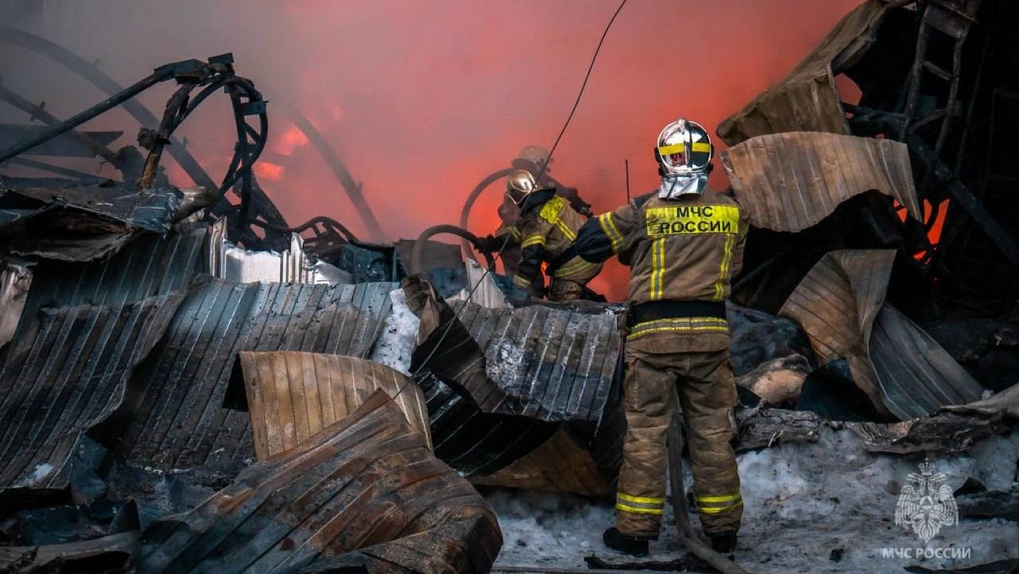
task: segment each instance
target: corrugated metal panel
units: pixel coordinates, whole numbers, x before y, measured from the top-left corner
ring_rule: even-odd
[[[857,387],[864,391],[878,412],[906,419],[934,413],[942,406],[973,401],[979,398],[982,388],[944,349],[918,327],[884,302],[885,294],[895,252],[890,250],[846,250],[827,253],[801,282],[778,313],[798,322],[808,334],[813,348],[822,364],[841,358],[846,359]]]
[[[869,337],[869,356],[877,374],[885,404],[894,415],[901,419],[913,418],[935,413],[943,406],[970,403],[981,399],[983,387],[929,335],[900,312],[886,303],[878,315]]]
[[[66,306],[84,304],[117,304],[185,290],[197,272],[203,270],[202,256],[209,226],[203,224],[187,224],[176,227],[173,232],[165,236],[147,232],[124,250],[103,263],[88,264],[42,261],[35,267],[34,273],[36,278],[29,296],[28,309],[34,310],[44,306]]]
[[[846,69],[862,56],[876,40],[876,35],[888,7],[887,3],[880,0],[868,0],[845,16],[819,45],[782,81],[759,95],[738,112],[721,123],[716,131],[724,142],[731,146],[758,135],[795,131],[813,131],[849,134],[848,128],[832,76]]]
[[[793,132],[754,137],[721,153],[722,161],[741,206],[748,212],[750,223],[756,227],[779,231],[797,232],[815,225],[833,212],[838,205],[850,198],[871,190],[876,190],[894,198],[905,207],[914,218],[921,219],[922,213],[916,195],[907,146],[893,140],[807,132]]]
[[[19,487],[60,489],[68,484],[68,461],[80,434],[106,418],[122,403],[128,379],[159,339],[182,300],[182,295],[164,295],[125,305],[67,307],[44,312],[34,336],[0,373],[0,385],[3,389],[0,410],[0,489]]]
[[[207,277],[189,293],[163,339],[131,381],[132,392],[137,398],[137,408],[118,451],[129,460],[163,470],[192,468],[201,465],[231,468],[242,466],[254,457],[250,422],[247,413],[223,407],[237,352],[290,350],[367,357],[391,308],[389,293],[395,285],[380,283],[336,286],[297,284],[234,284]]]
[[[876,375],[867,357],[866,337],[883,303],[895,254],[894,250],[841,250],[827,253],[802,280],[778,313],[799,323],[807,334],[821,365],[843,357],[848,361],[855,382],[866,394],[879,413],[888,414]]]
[[[53,206],[78,215],[73,221],[78,224],[74,229],[81,233],[81,224],[88,220],[93,222],[94,230],[107,229],[115,232],[116,223],[127,224],[119,230],[127,232],[127,227],[162,233],[169,231],[172,219],[180,208],[184,198],[183,193],[174,188],[164,188],[140,190],[116,187],[94,186],[80,187],[4,189],[1,202],[33,200],[41,204],[40,210]]]
[[[142,234],[139,239],[103,263],[78,263],[42,260],[33,269],[33,280],[14,340],[28,344],[41,307],[59,307],[83,305],[120,305],[154,296],[184,291],[200,268],[204,241],[207,234],[207,224],[188,224],[176,227],[173,232],[164,237],[151,233]]]
[[[469,399],[432,375],[426,375],[417,380],[426,397],[430,420],[430,428],[436,456],[468,477],[493,473],[531,452],[552,437],[559,428],[559,423],[550,423],[531,418],[498,414],[484,413]]]
[[[973,414],[991,416],[1001,414],[1014,419],[1019,419],[1019,382],[1007,389],[985,399],[958,406],[946,406],[945,410],[962,414]]]
[[[473,487],[444,464],[435,459],[395,405],[379,391],[349,417],[329,427],[296,448],[245,469],[231,486],[221,491],[190,512],[154,524],[143,533],[143,547],[138,556],[137,569],[144,572],[215,572],[219,573],[320,571],[360,566],[371,571],[450,572],[488,572],[503,542],[495,514]]]
[[[301,444],[322,429],[349,415],[376,390],[381,389],[398,404],[412,427],[419,432],[431,450],[432,446],[428,423],[428,413],[423,394],[411,379],[389,367],[372,361],[352,357],[291,351],[287,352],[240,352],[239,357],[244,377],[244,384],[253,427],[254,443],[257,460],[263,460]]]
[[[598,421],[610,391],[621,343],[614,314],[609,306],[600,313],[585,313],[569,308],[535,305],[514,309],[491,309],[468,303],[457,302],[455,310],[436,298],[432,289],[423,280],[403,282],[409,306],[422,321],[422,331],[428,338],[415,349],[413,370],[427,369],[444,379],[461,385],[484,412],[520,414],[548,421]]]

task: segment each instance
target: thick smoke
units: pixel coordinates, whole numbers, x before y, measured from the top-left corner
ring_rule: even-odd
[[[523,146],[533,144],[551,148],[570,113],[598,42],[620,0],[514,0],[269,1],[127,0],[8,0],[0,6],[0,21],[18,26],[69,48],[126,86],[169,61],[233,52],[238,73],[253,80],[270,102],[271,141],[258,172],[263,184],[292,226],[318,215],[334,217],[364,239],[383,241],[413,238],[430,225],[458,222],[464,198],[483,177],[508,164]],[[626,162],[631,196],[657,186],[651,149],[660,127],[680,115],[699,121],[713,133],[718,123],[786,74],[860,0],[676,0],[629,0],[607,35],[578,108],[555,151],[551,175],[575,188],[600,212],[627,200]],[[63,118],[102,100],[105,95],[62,68],[28,52],[0,43],[0,73],[9,87],[37,101],[46,100],[48,110]],[[322,131],[362,187],[386,237],[368,237],[367,229],[329,169],[274,102],[296,106]],[[201,108],[178,132],[214,177],[222,174],[231,152],[233,129],[225,100]],[[474,207],[470,229],[482,235],[494,228],[501,184],[494,184]],[[118,145],[132,144],[138,125],[122,111],[85,126],[125,131]],[[623,270],[613,266],[593,286],[617,299],[625,296]],[[166,85],[140,98],[158,115],[173,86]],[[0,121],[26,122],[26,115],[0,103]],[[181,186],[192,183],[166,158],[167,168]],[[718,168],[711,183],[722,188],[727,184]],[[101,169],[98,159],[90,162],[92,172]]]

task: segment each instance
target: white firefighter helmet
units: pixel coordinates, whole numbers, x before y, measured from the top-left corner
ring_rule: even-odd
[[[707,174],[713,155],[713,147],[707,132],[700,124],[681,118],[666,125],[659,134],[655,151],[655,157],[659,165],[660,173],[663,177]]]
[[[514,170],[507,178],[506,185],[506,194],[515,204],[520,205],[526,196],[538,189],[533,175],[528,170],[522,169]]]

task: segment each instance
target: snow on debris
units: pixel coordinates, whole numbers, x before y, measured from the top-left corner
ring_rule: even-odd
[[[916,473],[924,455],[912,457],[868,454],[861,440],[849,430],[825,427],[817,443],[784,445],[738,455],[745,503],[744,522],[734,560],[755,574],[798,572],[840,572],[871,573],[902,572],[904,566],[919,565],[929,568],[959,568],[1019,556],[1019,524],[1002,519],[960,518],[958,524],[946,525],[927,543],[894,521],[898,498],[911,473]],[[498,514],[505,541],[493,570],[509,566],[518,572],[527,567],[586,568],[583,557],[594,554],[611,561],[637,561],[602,546],[602,531],[615,523],[611,500],[589,500],[575,496],[498,489],[484,493]],[[1006,436],[993,436],[962,455],[935,456],[930,459],[954,492],[969,476],[983,482],[989,490],[1018,490],[1019,432]],[[667,502],[660,540],[652,542],[650,560],[670,560],[683,556],[670,506]],[[685,484],[690,485],[688,460]]]

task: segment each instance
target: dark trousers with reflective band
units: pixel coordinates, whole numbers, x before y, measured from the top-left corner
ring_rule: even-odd
[[[736,398],[735,383],[727,351],[652,354],[627,348],[625,356],[627,369],[624,382],[625,410],[628,427],[624,442],[624,456],[617,489],[617,527],[622,533],[638,537],[657,538],[665,499],[667,458],[666,435],[676,407],[674,387],[678,392],[692,465],[694,499],[706,534],[738,531],[742,515],[739,474],[731,442],[732,436],[729,415]]]

